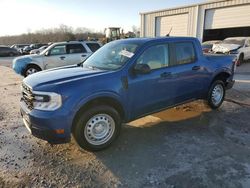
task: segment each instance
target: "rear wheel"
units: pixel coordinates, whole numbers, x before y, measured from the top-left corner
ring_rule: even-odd
[[[119,134],[121,126],[121,121],[119,113],[113,108],[109,106],[104,105],[100,106],[93,107],[88,110],[83,112],[79,112],[76,118],[75,124],[73,130],[72,129],[73,136],[80,148],[85,149],[91,151],[96,151],[101,150],[109,146]]]
[[[35,65],[28,65],[24,72],[24,76],[26,77],[39,71],[41,71],[40,67],[39,67]]]
[[[220,80],[215,80],[217,81],[214,81],[210,88],[208,95],[208,102],[209,106],[213,109],[216,109],[220,107],[224,100],[225,94],[225,87],[224,82]]]

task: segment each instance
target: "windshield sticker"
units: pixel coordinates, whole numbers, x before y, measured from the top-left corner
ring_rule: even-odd
[[[121,50],[123,51],[119,52],[119,55],[122,55],[128,57],[128,58],[132,58],[134,54],[135,53],[130,52],[126,50]]]

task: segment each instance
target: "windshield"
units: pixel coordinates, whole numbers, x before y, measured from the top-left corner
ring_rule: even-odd
[[[109,43],[108,43],[98,50],[84,62],[83,67],[98,68],[98,69],[111,70],[115,70],[120,68],[131,58],[132,58],[135,52],[139,45],[138,43],[132,42],[117,41]]]
[[[228,44],[236,44],[242,46],[244,45],[245,41],[245,39],[225,39],[223,42],[223,43]]]

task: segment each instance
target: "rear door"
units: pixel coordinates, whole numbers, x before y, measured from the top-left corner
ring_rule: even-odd
[[[174,104],[183,102],[192,99],[196,99],[201,97],[204,89],[204,84],[208,78],[207,71],[203,63],[197,59],[196,51],[194,45],[192,41],[186,41],[180,42],[173,43],[172,47],[175,60],[171,62],[173,63],[169,69],[172,74],[172,78],[174,78],[175,82],[175,86],[173,89],[174,101],[172,101]]]
[[[88,56],[89,53],[88,53],[86,49],[81,43],[72,43],[74,44],[70,43],[72,44],[67,44],[67,55],[68,53],[66,60],[67,65],[71,65],[78,64],[85,60]]]

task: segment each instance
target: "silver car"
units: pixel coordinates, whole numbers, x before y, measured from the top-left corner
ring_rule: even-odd
[[[39,71],[58,67],[71,65],[80,63],[83,61],[98,49],[102,46],[99,42],[91,41],[70,41],[68,42],[64,42],[54,43],[38,55],[38,54],[22,56],[22,57],[15,58],[13,61],[13,68],[15,72],[22,75],[26,77],[27,76],[34,73]]]

